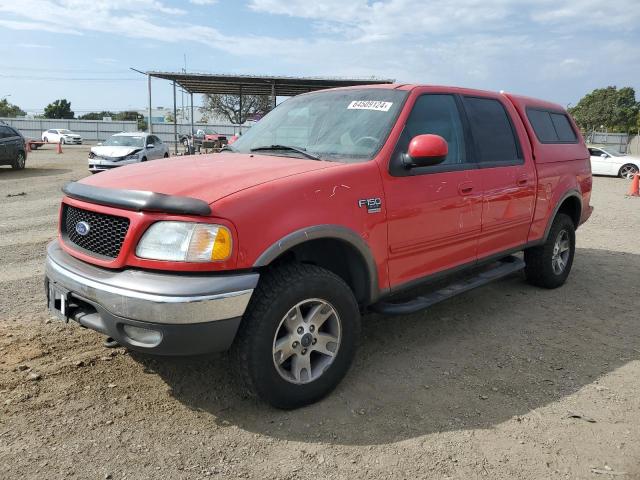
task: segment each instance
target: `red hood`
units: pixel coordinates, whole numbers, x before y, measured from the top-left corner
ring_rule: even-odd
[[[189,196],[211,203],[236,192],[261,184],[285,177],[322,169],[334,167],[339,163],[324,162],[287,157],[225,153],[173,158],[147,162],[114,169],[83,179],[81,183],[107,188],[150,191],[172,195]]]

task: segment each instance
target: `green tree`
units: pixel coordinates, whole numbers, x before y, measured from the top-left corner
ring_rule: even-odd
[[[640,103],[636,101],[634,88],[630,87],[618,88],[613,85],[606,88],[596,89],[582,98],[575,107],[569,109],[579,126],[586,131],[597,129],[602,126],[612,131],[628,132],[635,128],[640,108]]]
[[[12,117],[23,116],[27,114],[21,108],[16,105],[9,103],[6,98],[0,99],[0,117]]]
[[[111,117],[113,118],[116,114],[112,112],[108,111],[102,111],[100,112],[90,112],[85,114],[78,117],[78,119],[83,120],[103,120],[104,117]]]
[[[74,118],[74,113],[71,109],[71,103],[64,99],[59,99],[50,104],[45,107],[44,114],[44,118],[55,119],[70,119]]]
[[[200,107],[200,111],[205,114],[212,114],[225,117],[232,123],[237,124],[243,124],[251,117],[257,115],[264,115],[272,109],[272,97],[268,95],[242,95],[242,111],[240,111],[240,99],[239,95],[203,95],[204,105]]]
[[[141,114],[136,111],[123,111],[117,113],[113,118],[118,121],[137,121],[138,130],[143,131],[147,131],[147,122],[142,114]]]

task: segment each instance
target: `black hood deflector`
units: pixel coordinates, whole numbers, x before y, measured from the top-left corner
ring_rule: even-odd
[[[79,200],[101,205],[136,211],[144,211],[203,216],[211,215],[211,209],[208,203],[199,199],[181,196],[176,196],[147,191],[114,189],[91,186],[76,182],[69,182],[61,190],[69,197]]]

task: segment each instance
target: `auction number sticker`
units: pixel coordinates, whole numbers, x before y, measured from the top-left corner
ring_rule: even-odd
[[[370,110],[388,112],[394,102],[377,101],[367,100],[361,100],[359,101],[353,101],[348,105],[347,109],[355,109]]]

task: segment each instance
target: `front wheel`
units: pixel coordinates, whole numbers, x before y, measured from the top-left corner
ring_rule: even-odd
[[[60,138],[59,142],[61,145],[65,145],[65,141],[64,138]]]
[[[633,178],[638,172],[639,171],[637,166],[632,164],[627,164],[622,166],[619,172],[619,177],[627,179],[633,179]]]
[[[360,328],[360,315],[357,303],[351,290],[342,279],[331,272],[317,266],[294,263],[274,268],[263,275],[243,318],[231,354],[242,381],[247,390],[277,408],[290,409],[313,403],[330,393],[342,379],[348,370],[355,354]]]
[[[21,170],[25,168],[26,161],[26,157],[24,153],[25,152],[18,152],[14,161],[12,164],[12,168],[17,170]]]
[[[532,284],[540,287],[552,289],[564,284],[570,272],[575,252],[575,227],[573,221],[568,215],[560,213],[555,218],[546,241],[543,245],[525,250],[524,258],[526,263],[525,272],[527,280]]]

